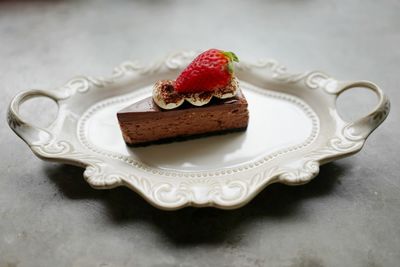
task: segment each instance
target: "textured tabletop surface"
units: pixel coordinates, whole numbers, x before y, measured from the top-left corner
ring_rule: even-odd
[[[0,68],[1,102],[0,139],[0,266],[253,266],[399,266],[400,258],[400,111],[400,48],[400,1],[342,1],[295,0],[275,1],[85,1],[44,1],[0,1]],[[275,58],[294,72],[317,69],[324,71],[341,80],[367,79],[377,83],[390,97],[392,108],[388,118],[370,137],[360,153],[322,167],[319,175],[307,185],[296,187],[273,185],[267,188],[247,206],[233,211],[188,208],[174,212],[159,211],[126,188],[98,191],[87,185],[82,176],[83,169],[40,161],[6,125],[6,109],[13,95],[22,90],[33,88],[53,89],[78,74],[101,76],[109,75],[113,67],[126,59],[155,60],[170,52],[183,49],[206,49],[212,47],[235,51],[240,57],[252,60],[259,58]],[[376,100],[360,89],[359,95],[350,92],[351,101],[343,101],[343,111],[365,113]],[[46,107],[37,104],[28,115],[45,113]]]

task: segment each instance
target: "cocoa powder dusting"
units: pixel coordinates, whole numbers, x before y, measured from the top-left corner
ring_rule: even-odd
[[[175,81],[171,80],[163,80],[158,82],[157,87],[160,88],[159,94],[166,104],[174,103],[178,103],[182,98],[195,98],[196,100],[203,101],[208,99],[214,95],[222,95],[230,93],[234,94],[238,88],[238,83],[236,78],[232,78],[231,82],[226,87],[217,89],[213,92],[208,91],[197,93],[191,93],[181,94],[175,91]]]
[[[176,92],[174,88],[175,82],[171,80],[163,80],[162,82],[161,80],[160,90],[161,96],[166,104],[172,103],[176,103],[180,101],[182,99],[182,95]]]
[[[215,92],[215,94],[222,94],[233,93],[237,90],[238,84],[236,78],[232,78],[230,83],[225,87],[216,89]]]
[[[209,99],[213,93],[211,92],[202,92],[200,93],[189,93],[184,95],[186,99],[187,98],[195,98],[197,100],[203,101]]]

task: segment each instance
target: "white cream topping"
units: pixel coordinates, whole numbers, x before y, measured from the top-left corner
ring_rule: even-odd
[[[173,91],[173,85],[172,81],[158,81],[153,87],[153,92],[152,97],[155,103],[160,107],[164,109],[173,109],[178,107],[183,104],[183,103],[185,99],[181,96],[180,96]],[[165,84],[169,84],[172,86],[171,90],[167,90],[169,89],[165,88]],[[172,94],[174,98],[173,101],[167,101],[172,98]]]
[[[167,109],[167,110],[176,108],[182,105],[185,100],[191,104],[195,106],[202,106],[208,104],[214,96],[215,97],[220,99],[224,99],[233,97],[236,95],[238,88],[238,81],[234,76],[231,82],[226,88],[218,89],[212,92],[191,93],[179,94],[173,90],[173,81],[159,81],[154,85],[153,90],[153,99],[156,104],[163,109]]]

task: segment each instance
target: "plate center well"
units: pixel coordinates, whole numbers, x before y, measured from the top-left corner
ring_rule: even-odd
[[[317,118],[313,111],[302,101],[292,96],[254,87],[241,82],[242,89],[249,103],[250,120],[247,131],[203,138],[180,142],[136,148],[132,148],[125,145],[121,134],[116,116],[117,111],[145,97],[150,96],[151,86],[147,87],[133,93],[121,97],[106,100],[92,107],[83,117],[79,124],[83,129],[84,134],[81,138],[84,145],[97,152],[106,155],[115,155],[136,160],[153,167],[164,169],[180,171],[199,171],[229,168],[253,162],[284,149],[300,147],[317,132],[314,128],[318,127]]]

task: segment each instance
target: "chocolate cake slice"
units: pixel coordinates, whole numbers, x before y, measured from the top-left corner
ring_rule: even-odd
[[[207,104],[202,106],[194,106],[187,102],[177,108],[168,110],[160,108],[154,101],[152,97],[145,98],[125,108],[117,113],[118,120],[121,128],[124,140],[128,145],[137,146],[146,145],[154,143],[161,143],[209,134],[215,134],[233,131],[246,130],[249,119],[248,105],[245,97],[239,88],[236,94],[236,96],[224,99],[214,98]]]

